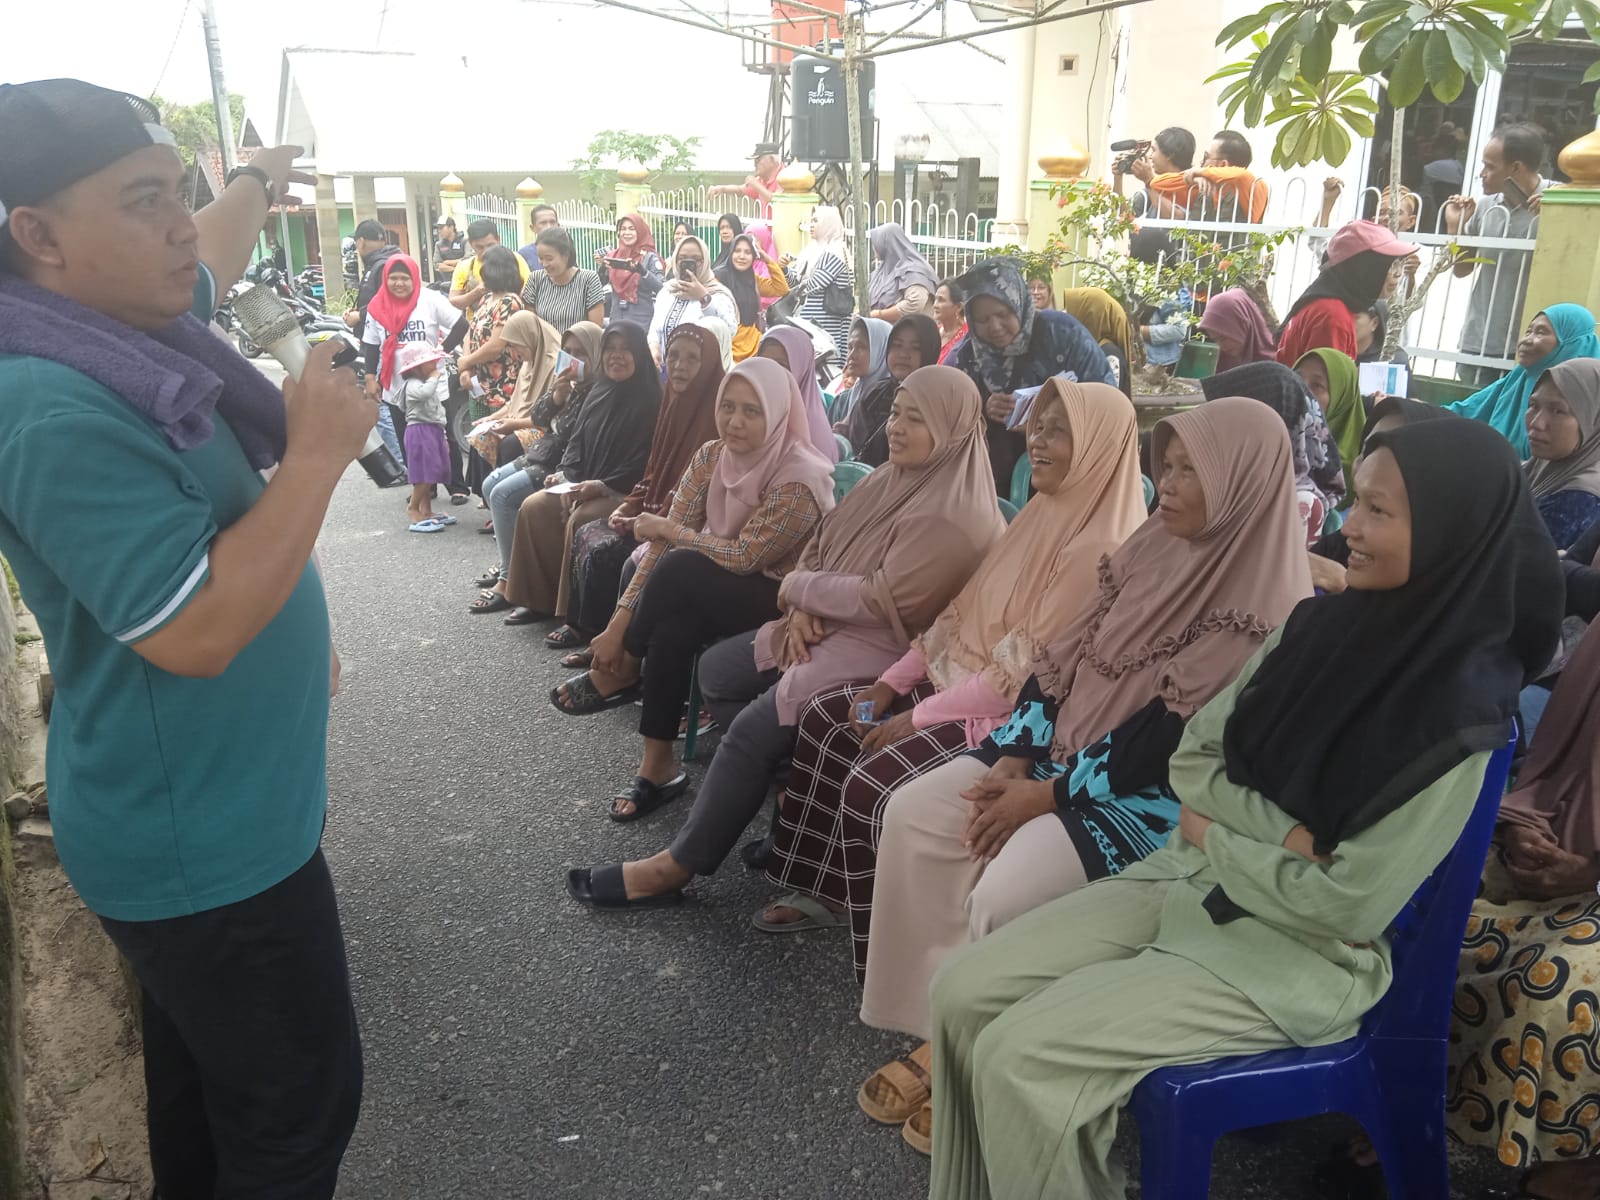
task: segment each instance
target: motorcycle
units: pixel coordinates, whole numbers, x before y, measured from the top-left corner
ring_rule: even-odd
[[[768,307],[766,314],[767,325],[789,325],[798,329],[811,339],[815,353],[814,368],[820,389],[826,390],[835,376],[834,362],[841,359],[840,351],[831,336],[818,325],[799,316],[797,312],[803,299],[798,292],[791,292]]]

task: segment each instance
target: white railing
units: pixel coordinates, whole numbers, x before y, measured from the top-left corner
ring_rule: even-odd
[[[514,201],[489,193],[467,196],[464,210],[467,223],[480,219],[488,219],[495,223],[501,243],[515,249],[525,243],[519,235],[516,205]]]
[[[1499,267],[1490,275],[1479,268],[1463,278],[1446,269],[1430,286],[1419,309],[1410,318],[1399,340],[1417,374],[1446,378],[1475,366],[1507,371],[1514,363],[1512,356],[1521,331],[1521,298],[1525,295],[1535,238],[1506,237],[1512,214],[1499,206],[1479,211],[1480,237],[1445,234],[1442,213],[1435,221],[1435,232],[1402,232],[1401,237],[1418,245],[1421,262],[1414,275],[1417,282],[1426,277],[1435,260],[1454,242],[1478,257],[1496,259]],[[1299,235],[1277,247],[1267,291],[1279,319],[1318,275],[1327,242],[1345,221],[1331,218],[1326,228],[1321,226],[1320,195],[1299,179],[1291,179],[1280,195],[1269,198],[1265,220],[1261,224],[1233,221],[1144,218],[1141,227],[1179,229],[1212,235],[1225,245],[1229,236],[1299,231]],[[1485,308],[1491,314],[1506,291],[1514,295],[1509,323],[1490,331],[1490,343],[1482,354],[1462,352],[1461,340],[1475,288],[1486,287]],[[1367,189],[1355,211],[1375,212],[1379,198],[1377,189]],[[1403,278],[1398,293],[1404,296],[1413,283]]]
[[[575,250],[575,261],[578,266],[592,269],[595,263],[596,254],[613,247],[616,243],[614,219],[608,211],[589,201],[578,199],[561,201],[554,205],[562,227],[572,238]]]
[[[690,233],[705,242],[714,257],[720,253],[719,221],[722,215],[732,213],[744,225],[763,219],[758,202],[742,194],[708,195],[709,188],[702,186],[652,192],[646,203],[640,206],[639,213],[648,222],[661,255],[669,258],[677,241],[676,230],[681,223]]]
[[[938,278],[942,280],[961,274],[990,251],[989,229],[991,224],[972,213],[963,213],[951,207],[913,200],[909,204],[897,199],[891,203],[880,201],[872,209],[870,226],[874,227],[890,222],[897,222],[903,227],[913,244],[929,262]],[[853,208],[844,211],[847,241],[853,245],[855,216]]]

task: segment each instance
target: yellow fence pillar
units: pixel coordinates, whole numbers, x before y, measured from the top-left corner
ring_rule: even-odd
[[[518,241],[513,248],[534,240],[532,225],[532,212],[542,201],[544,190],[541,184],[531,177],[526,177],[517,186],[515,192],[515,205]]]
[[[465,183],[451,172],[440,180],[438,186],[438,197],[441,217],[448,216],[454,220],[458,231],[464,236],[466,223],[465,216]]]
[[[618,219],[626,215],[636,215],[652,193],[648,182],[648,170],[639,162],[627,162],[618,167],[615,188],[615,214]]]
[[[1522,328],[1539,312],[1557,302],[1579,303],[1593,311],[1600,311],[1600,131],[1593,131],[1566,147],[1558,158],[1571,183],[1548,187],[1542,192],[1537,239],[1531,262]]]
[[[812,211],[820,202],[819,196],[813,191],[815,176],[798,163],[785,169],[777,179],[779,190],[772,198],[772,233],[777,254],[780,259],[785,255],[798,256],[809,240],[809,223]]]
[[[1068,143],[1055,153],[1043,156],[1037,162],[1044,175],[1030,184],[1028,249],[1037,252],[1045,251],[1055,241],[1058,251],[1070,257],[1085,256],[1090,248],[1080,233],[1063,234],[1061,226],[1065,197],[1070,203],[1070,193],[1082,190],[1092,190],[1096,185],[1086,177],[1090,161],[1088,153],[1076,144]],[[1070,266],[1057,270],[1052,279],[1052,289],[1058,296],[1063,288],[1077,286],[1078,267]]]

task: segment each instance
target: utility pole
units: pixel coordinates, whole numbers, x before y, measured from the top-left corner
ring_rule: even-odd
[[[862,177],[863,146],[861,125],[860,70],[863,36],[863,15],[857,11],[844,14],[842,31],[844,39],[842,67],[844,81],[850,158],[849,177],[854,218],[853,267],[858,310],[864,314],[869,311],[868,300],[870,266],[869,243],[870,208],[867,203]]]
[[[238,166],[229,97],[225,82],[213,0],[203,0],[202,19],[213,99],[217,122],[224,176]]]

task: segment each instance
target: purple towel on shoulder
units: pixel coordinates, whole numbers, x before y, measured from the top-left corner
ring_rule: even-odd
[[[152,333],[143,332],[20,277],[0,274],[0,352],[41,358],[80,372],[109,389],[153,423],[175,450],[186,451],[204,444],[214,434],[213,411],[221,411],[252,466],[260,470],[279,461],[286,445],[286,416],[281,392],[232,347],[192,315],[186,314],[165,328]]]

